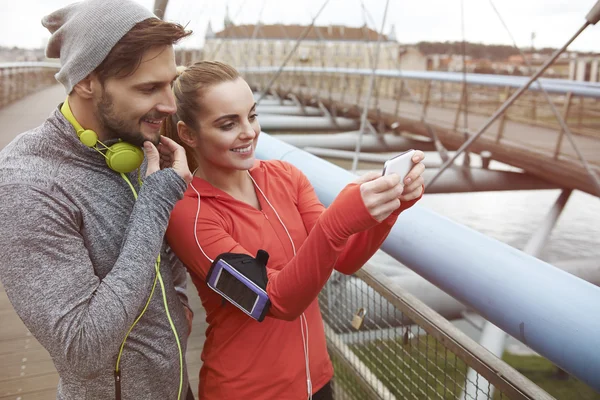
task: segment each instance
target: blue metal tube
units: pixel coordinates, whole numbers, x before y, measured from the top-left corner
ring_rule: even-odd
[[[402,214],[381,249],[459,301],[470,306],[488,320],[562,368],[600,392],[600,288],[510,246],[443,217],[417,205]],[[281,159],[295,165],[308,177],[321,201],[328,206],[343,187],[356,177],[349,172],[262,132],[257,149],[257,157],[261,159]]]
[[[575,95],[596,98],[600,98],[600,83],[574,81],[563,79],[540,78],[539,81],[547,92],[558,94],[566,94],[570,92]],[[384,70],[378,69],[374,74],[379,77],[401,78],[405,79],[426,80],[461,83],[463,80],[462,73],[438,71],[410,71]],[[484,74],[467,74],[467,83],[476,85],[520,88],[527,81],[528,77],[511,76]],[[373,70],[365,69],[318,67],[285,67],[282,72],[301,72],[359,75],[370,75]],[[18,67],[43,68],[60,69],[60,64],[52,62],[16,62],[14,63],[0,63],[0,69],[5,68]],[[267,74],[277,71],[278,67],[253,67],[245,68],[241,67],[237,69],[243,73],[254,73]],[[527,90],[534,91],[539,91],[538,85],[533,85]]]
[[[547,92],[558,94],[566,94],[570,92],[575,95],[596,98],[600,98],[600,83],[570,81],[562,79],[541,78],[537,79]],[[374,74],[379,77],[400,78],[404,79],[427,80],[458,83],[463,83],[462,73],[438,71],[412,71],[386,70],[378,69]],[[520,88],[526,83],[529,77],[509,76],[485,74],[473,74],[469,73],[465,82],[475,85]],[[283,69],[283,72],[300,72],[357,75],[369,76],[373,70],[364,69],[321,67],[288,67]],[[239,68],[241,73],[269,74],[275,67],[251,67],[249,68]],[[527,90],[532,91],[541,91],[537,85],[533,85]]]

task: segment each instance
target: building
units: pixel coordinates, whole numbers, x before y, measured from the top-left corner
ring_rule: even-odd
[[[455,72],[463,70],[463,55],[447,54],[432,54],[427,57],[427,69],[435,71],[446,71]],[[474,63],[471,56],[466,56],[464,60],[466,67],[467,72],[472,72],[473,68],[470,66]]]
[[[37,49],[26,49],[14,47],[11,48],[7,47],[0,47],[0,62],[19,62],[44,61],[45,57],[43,48]]]
[[[398,51],[396,66],[395,68],[405,71],[423,71],[428,69],[428,58],[419,51],[417,47],[413,46],[399,46]]]
[[[572,58],[569,63],[569,74],[568,79],[579,81],[592,82],[600,82],[600,56],[581,56],[583,57]]]
[[[205,44],[203,49],[204,59],[225,61],[239,68],[250,67],[280,66],[296,46],[298,38],[304,38],[287,63],[287,66],[357,68],[371,68],[371,60],[374,55],[379,34],[366,26],[352,27],[338,25],[322,26],[284,25],[280,24],[235,25],[226,17],[223,30],[215,33],[209,23],[205,36]],[[390,35],[381,35],[379,41],[380,49],[377,67],[381,69],[411,69],[426,70],[427,59],[414,47],[401,46],[395,39],[393,26]]]
[[[529,76],[541,67],[549,58],[551,54],[527,53],[523,55],[510,55],[506,59],[493,61],[488,58],[474,58],[470,56],[465,57],[464,64],[468,73],[491,74]],[[463,72],[463,59],[462,55],[456,54],[432,54],[427,57],[427,69],[436,71]],[[575,66],[570,54],[563,54],[544,72],[543,77],[550,78],[558,78],[567,79],[569,76],[569,64],[571,64],[572,75],[574,74]],[[593,71],[593,67],[588,67],[588,71]]]

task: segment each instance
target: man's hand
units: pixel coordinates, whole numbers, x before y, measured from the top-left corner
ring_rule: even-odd
[[[422,162],[425,157],[424,153],[421,151],[416,151],[412,158],[413,163],[415,164],[404,180],[403,184],[405,185],[402,194],[399,198],[401,202],[407,202],[418,198],[422,195],[424,180],[422,176],[425,169],[425,167]]]
[[[186,154],[184,148],[172,140],[165,136],[161,136],[161,140],[157,148],[149,141],[144,142],[144,148],[146,156],[148,159],[148,165],[146,175],[147,177],[153,173],[166,168],[173,168],[178,175],[188,184],[192,181],[192,175],[188,166]]]

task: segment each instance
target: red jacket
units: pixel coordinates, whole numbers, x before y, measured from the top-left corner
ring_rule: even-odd
[[[325,211],[308,180],[299,170],[286,162],[276,161],[257,161],[250,173],[279,215],[292,237],[298,255],[294,257],[292,245],[281,223],[261,194],[257,192],[262,211],[258,210],[220,190],[198,177],[191,183],[201,195],[201,207],[197,225],[197,238],[205,253],[212,259],[225,252],[246,253],[255,256],[259,249],[266,250],[270,256],[267,267],[269,282],[266,289],[272,304],[268,316],[261,322],[257,322],[233,306],[224,304],[221,297],[206,286],[205,279],[211,264],[197,246],[193,230],[198,204],[197,196],[191,186],[174,208],[167,233],[167,239],[173,250],[187,267],[206,311],[208,327],[202,357],[199,392],[200,399],[218,400],[235,399],[307,399],[307,384],[300,316],[304,311],[308,325],[309,362],[313,393],[317,391],[333,377],[333,368],[327,352],[323,323],[318,303],[317,296],[332,272],[332,267],[345,274],[353,274],[373,255],[387,236],[399,213],[413,205],[417,200],[406,203],[380,225],[370,216],[361,199],[359,185],[349,184],[336,199],[338,212]],[[353,227],[368,230],[352,235],[347,227]]]

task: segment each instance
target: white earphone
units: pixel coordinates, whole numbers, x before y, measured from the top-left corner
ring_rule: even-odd
[[[310,375],[309,356],[308,337],[309,333],[308,328],[308,324],[304,312],[300,316],[301,329],[305,359],[305,364],[307,380],[307,386],[308,400],[312,399],[312,383]],[[292,246],[294,256],[296,256],[296,248],[289,232],[276,210],[248,171],[247,172],[253,183],[272,210],[283,227],[289,239]],[[198,203],[196,215],[194,222],[194,235],[197,246],[205,257],[212,263],[213,261],[203,250],[198,240],[197,233],[197,225],[200,209],[200,194],[190,181],[190,186],[198,196]],[[196,171],[194,171],[195,176]]]

